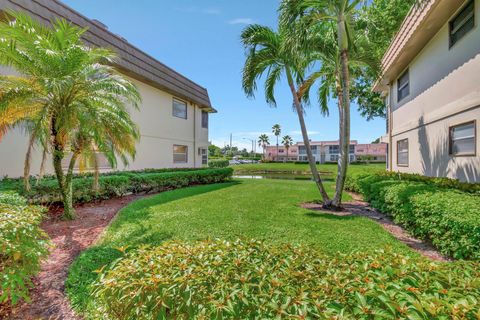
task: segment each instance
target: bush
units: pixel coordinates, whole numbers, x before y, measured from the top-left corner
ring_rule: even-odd
[[[48,253],[48,238],[45,232],[39,227],[45,210],[43,207],[27,205],[26,200],[16,194],[11,194],[0,193],[0,276],[1,280],[0,293],[0,303],[9,303],[16,304],[20,298],[28,301],[28,290],[33,285],[31,279],[40,269],[40,262]]]
[[[365,199],[375,208],[392,216],[396,222],[403,226],[412,234],[422,239],[429,239],[444,254],[459,259],[467,259],[480,260],[480,198],[476,193],[477,185],[448,181],[444,178],[427,178],[414,175],[399,175],[388,173],[382,173],[371,175],[361,173],[347,178],[346,186],[349,190],[362,193]],[[463,192],[458,190],[464,190],[469,192]]]
[[[225,159],[220,159],[216,160],[209,160],[208,165],[211,168],[224,168],[229,166],[229,160]]]
[[[387,251],[331,256],[324,255],[310,247],[270,245],[255,241],[242,241],[230,242],[217,240],[191,243],[171,242],[158,247],[146,247],[128,252],[124,258],[116,261],[110,269],[104,269],[93,287],[94,302],[90,306],[93,319],[232,319],[318,318],[325,319],[434,319],[475,319],[480,311],[480,264],[463,262],[449,263],[435,263],[423,258],[414,258]]]
[[[225,181],[231,178],[233,170],[229,168],[224,168],[220,169],[201,169],[197,170],[187,169],[175,171],[171,169],[158,171],[152,170],[121,172],[114,174],[112,173],[100,176],[98,190],[93,190],[93,177],[89,175],[76,177],[73,181],[73,203],[86,203],[91,201],[123,196],[130,193],[157,192],[198,184],[216,183]],[[31,191],[27,193],[22,190],[24,196],[28,198],[31,202],[39,204],[44,203],[53,203],[62,200],[57,180],[42,180],[40,183],[33,185]]]

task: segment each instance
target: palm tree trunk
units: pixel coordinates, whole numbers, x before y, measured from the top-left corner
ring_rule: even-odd
[[[303,114],[303,109],[299,100],[292,76],[288,67],[286,70],[288,81],[289,86],[291,90],[293,97],[294,103],[299,121],[301,129],[303,140],[306,148],[307,156],[312,174],[315,182],[320,193],[322,197],[323,202],[325,206],[330,206],[330,200],[323,185],[322,181],[316,166],[316,162],[314,158],[311,150],[310,143],[307,131]]]
[[[341,204],[342,198],[349,160],[350,136],[350,100],[348,60],[348,51],[345,49],[341,51],[340,63],[341,61],[341,85],[342,93],[341,97],[340,128],[340,158],[337,175],[336,184],[336,191],[332,202],[333,206],[339,207]]]
[[[42,158],[40,167],[39,176],[38,176],[36,184],[38,185],[41,180],[42,180],[45,173],[45,169],[47,157],[47,151],[48,151],[47,147],[44,147],[43,150],[42,154]]]
[[[23,178],[24,182],[24,187],[25,191],[29,192],[31,190],[30,181],[30,175],[31,159],[31,155],[33,147],[36,137],[35,133],[31,133],[29,140],[27,151],[25,158],[24,165],[24,174]]]
[[[99,173],[98,158],[97,153],[94,153],[93,157],[94,167],[94,180],[92,188],[95,193],[97,193],[99,190]]]
[[[279,138],[277,134],[276,137],[276,152],[277,152],[276,156],[276,160],[278,163],[279,155],[279,147],[278,138]]]

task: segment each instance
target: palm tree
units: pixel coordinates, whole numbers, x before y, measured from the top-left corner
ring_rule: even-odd
[[[269,137],[265,134],[261,134],[263,135],[260,135],[258,139],[259,139],[258,142],[259,147],[262,147],[263,151],[263,160],[265,160],[266,154],[266,148],[269,144],[270,146]]]
[[[116,57],[110,50],[99,48],[90,48],[81,43],[81,37],[85,30],[77,28],[64,20],[53,21],[51,28],[43,25],[24,14],[9,12],[13,22],[0,22],[0,32],[3,41],[0,41],[0,64],[9,66],[16,70],[21,76],[0,76],[0,137],[10,128],[17,126],[24,126],[31,135],[25,162],[25,176],[28,181],[31,151],[35,144],[41,144],[45,155],[50,153],[64,206],[64,219],[72,219],[76,216],[72,203],[72,189],[73,173],[78,159],[84,159],[100,153],[105,154],[111,165],[115,167],[118,158],[125,163],[135,155],[135,145],[139,138],[138,128],[133,122],[127,109],[127,104],[137,108],[141,99],[136,87],[111,67]],[[62,166],[62,160],[68,160],[68,167],[65,172]]]
[[[272,132],[276,137],[276,149],[277,159],[276,159],[278,162],[279,148],[279,137],[281,133],[281,128],[279,124],[276,124],[272,126]]]
[[[307,95],[306,92],[300,93],[299,90],[304,83],[304,73],[311,62],[306,55],[300,52],[292,53],[287,46],[286,30],[280,26],[278,33],[267,27],[258,25],[250,25],[244,29],[241,36],[242,42],[247,51],[247,56],[243,71],[243,88],[247,96],[254,97],[257,86],[257,80],[266,74],[265,91],[266,102],[276,107],[274,90],[282,75],[286,77],[293,99],[293,105],[298,117],[307,154],[312,174],[324,202],[326,204],[330,202],[317,169],[315,160],[310,147],[310,143],[304,119],[304,108],[303,104],[306,100]]]
[[[339,116],[340,120],[340,158],[336,182],[336,188],[335,195],[332,201],[332,205],[338,207],[341,203],[342,194],[344,186],[348,164],[350,137],[350,85],[349,54],[352,50],[354,44],[352,40],[354,32],[352,26],[358,6],[363,0],[283,0],[281,7],[281,19],[284,24],[291,24],[298,18],[308,27],[317,25],[334,26],[338,51],[340,93],[339,100],[340,112]]]
[[[287,135],[282,138],[282,143],[286,150],[286,161],[288,161],[289,151],[290,148],[293,144],[293,139],[288,135]]]

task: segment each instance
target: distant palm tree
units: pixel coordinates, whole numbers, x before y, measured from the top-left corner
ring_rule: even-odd
[[[293,139],[288,135],[287,135],[282,138],[282,143],[286,150],[286,161],[284,162],[288,161],[289,154],[289,150],[290,148],[293,144]]]
[[[263,134],[259,136],[258,145],[263,148],[263,160],[265,160],[266,154],[266,148],[269,144],[270,146],[269,137],[265,134]]]
[[[257,87],[257,81],[266,73],[265,90],[265,95],[267,102],[276,107],[274,90],[282,75],[286,76],[288,85],[292,95],[294,109],[298,117],[306,150],[311,172],[320,193],[325,204],[330,203],[330,200],[322,183],[311,148],[304,117],[305,112],[303,102],[307,101],[308,96],[306,91],[300,92],[300,88],[304,85],[304,74],[311,63],[311,59],[302,52],[293,52],[288,46],[286,33],[287,29],[280,27],[277,33],[269,27],[258,25],[250,25],[244,29],[241,36],[242,42],[247,51],[247,56],[243,71],[243,88],[247,96],[253,97]]]
[[[117,165],[117,158],[127,163],[129,157],[133,158],[135,154],[135,145],[139,138],[139,132],[127,109],[127,104],[137,108],[141,99],[138,91],[134,85],[110,66],[116,58],[115,54],[109,50],[101,48],[90,48],[82,43],[81,36],[85,31],[63,20],[52,21],[52,27],[47,27],[24,14],[9,12],[13,22],[0,22],[0,64],[10,66],[18,72],[19,76],[0,76],[0,138],[6,131],[15,126],[23,126],[30,134],[25,163],[25,187],[28,188],[31,152],[34,144],[39,144],[43,147],[42,175],[46,153],[51,154],[55,173],[64,205],[63,219],[72,219],[76,216],[72,203],[72,185],[74,169],[78,159],[96,158],[97,153],[103,153],[113,167]],[[64,171],[62,162],[68,158],[68,169]]]
[[[272,126],[272,132],[276,137],[276,149],[277,159],[276,159],[278,162],[279,150],[279,137],[281,133],[281,128],[279,124],[276,124]]]

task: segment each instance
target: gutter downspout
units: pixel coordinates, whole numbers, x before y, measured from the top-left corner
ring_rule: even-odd
[[[392,137],[392,125],[393,127],[392,119],[393,121],[392,112],[393,95],[392,92],[392,85],[389,85],[389,94],[388,117],[388,139],[389,137],[388,151],[389,171],[393,172],[393,166],[392,168],[393,163],[392,159],[393,159],[393,151],[392,142],[393,144]]]

